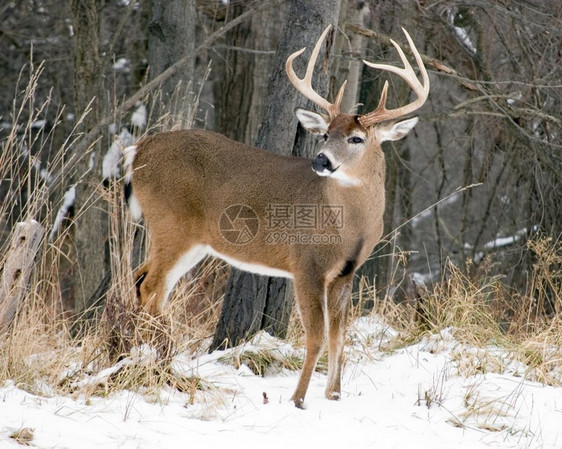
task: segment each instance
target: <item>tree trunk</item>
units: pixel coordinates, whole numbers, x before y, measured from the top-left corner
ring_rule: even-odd
[[[337,54],[342,55],[335,64],[337,67],[337,87],[345,80],[347,80],[346,90],[341,103],[341,110],[350,114],[357,110],[363,63],[361,59],[364,55],[367,44],[367,40],[355,33],[343,33],[338,35],[336,42],[337,48]],[[364,28],[369,12],[367,5],[361,0],[343,0],[342,5],[339,23],[339,28],[346,31],[346,25],[350,24]]]
[[[83,314],[97,298],[92,298],[106,272],[106,252],[108,229],[106,208],[103,199],[97,190],[101,187],[102,166],[101,143],[94,144],[89,153],[83,155],[77,167],[76,176],[73,182],[76,183],[76,235],[77,268],[74,275],[75,308],[77,313]],[[72,23],[75,34],[74,59],[74,103],[77,117],[90,106],[91,109],[83,123],[86,132],[95,127],[99,121],[105,98],[103,91],[103,70],[99,50],[99,36],[100,20],[98,14],[98,2],[94,0],[73,0],[71,4]]]
[[[148,27],[148,58],[150,79],[153,79],[186,55],[194,54],[195,46],[195,30],[196,16],[194,0],[172,0],[164,2],[157,0],[151,0],[151,17]],[[188,115],[189,106],[183,100],[190,101],[194,75],[195,55],[181,70],[165,80],[162,84],[160,101],[156,106],[156,113],[161,115],[166,113],[170,114],[172,122],[167,125],[176,124],[180,127],[190,126],[185,121]]]
[[[274,61],[274,55],[269,53],[275,46],[281,32],[280,27],[276,28],[272,24],[278,24],[283,22],[274,19],[284,12],[271,8],[253,17],[251,22],[242,24],[227,34],[228,48],[221,54],[218,81],[215,85],[216,111],[216,130],[231,138],[250,145],[255,143],[263,114],[263,110],[270,70]],[[256,277],[242,276],[242,272],[233,270],[232,277],[229,281],[229,288],[217,329],[213,347],[219,347],[225,340],[229,340],[237,335],[247,335],[255,333],[262,328],[263,312],[266,306],[265,301],[267,293],[259,290],[267,287],[267,283],[257,281]],[[229,13],[236,17],[243,13],[250,7],[246,4],[239,4],[230,8]]]
[[[305,101],[289,82],[284,70],[285,61],[290,54],[304,46],[308,47],[309,52],[324,29],[329,24],[337,24],[340,9],[339,0],[317,1],[291,0],[285,24],[274,61],[268,86],[261,129],[256,142],[256,146],[281,154],[305,154],[310,146],[310,139],[303,139],[302,129],[297,135],[296,119],[294,117],[294,109],[298,105]],[[279,337],[285,337],[292,305],[292,283],[286,280],[255,275],[233,269],[227,287],[221,315],[211,348],[215,349],[225,344],[234,345],[248,338],[262,328]],[[328,93],[328,72],[324,71],[315,77],[317,90],[322,96]],[[301,61],[296,61],[296,70],[301,72],[305,64]]]
[[[274,52],[281,30],[279,16],[285,13],[284,8],[277,9],[272,7],[252,16],[251,20],[236,27],[225,36],[227,46],[213,66],[218,74],[214,92],[215,104],[216,130],[230,138],[249,145],[255,144],[260,124],[262,120],[264,104],[270,71],[274,60]],[[231,19],[238,17],[253,6],[247,3],[240,3],[229,8],[229,15]]]

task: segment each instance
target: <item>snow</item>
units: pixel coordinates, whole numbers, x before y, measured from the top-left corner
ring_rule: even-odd
[[[467,32],[464,28],[455,26],[454,21],[455,14],[453,11],[449,11],[449,20],[457,37],[462,44],[472,55],[476,55],[477,51],[476,47],[471,40]]]
[[[33,129],[41,129],[47,125],[47,120],[43,119],[39,119],[41,120],[37,120],[32,123],[31,123],[30,127]]]
[[[129,65],[130,61],[126,58],[119,58],[114,62],[113,66],[113,70],[118,71],[129,71]]]
[[[477,52],[475,47],[467,33],[463,28],[454,26],[453,28],[456,34],[460,41],[471,54],[476,55]]]
[[[102,163],[102,175],[103,179],[118,178],[121,170],[120,165],[122,149],[132,144],[134,140],[133,135],[125,128],[123,128],[119,135],[115,136],[114,140],[104,157]]]
[[[436,203],[427,208],[413,216],[410,220],[413,226],[417,226],[421,221],[433,216],[433,208],[437,207],[438,210],[442,210],[445,206],[449,206],[454,204],[458,201],[459,197],[456,195],[461,192],[458,191],[451,194],[447,197],[440,200]]]
[[[147,121],[147,111],[146,106],[140,101],[136,103],[137,108],[135,110],[132,114],[131,119],[131,124],[136,127],[140,129],[144,129],[146,125]]]
[[[488,252],[492,250],[505,247],[516,243],[522,239],[527,235],[527,228],[522,228],[510,236],[501,237],[497,237],[493,240],[487,242],[482,246],[484,250],[479,252],[475,254],[474,259],[475,263],[480,263]],[[473,246],[465,241],[464,248],[468,250],[472,250]],[[532,228],[532,232],[536,233],[540,228],[535,224]]]
[[[21,390],[12,382],[6,382],[0,389],[0,448],[19,447],[10,435],[19,430],[29,428],[33,430],[32,446],[38,448],[170,448],[174,447],[231,448],[281,448],[302,447],[451,449],[456,448],[562,448],[562,389],[527,381],[523,375],[525,367],[511,359],[498,348],[490,348],[489,353],[503,362],[501,370],[488,371],[485,366],[467,375],[460,360],[481,355],[482,348],[470,348],[454,339],[454,330],[448,329],[412,345],[391,351],[380,351],[397,333],[375,316],[356,320],[349,332],[341,401],[329,401],[324,398],[325,374],[315,373],[305,401],[306,410],[296,409],[289,401],[299,373],[279,367],[261,376],[254,374],[248,367],[224,362],[247,351],[264,350],[277,351],[281,356],[302,351],[262,333],[245,347],[204,355],[179,354],[173,367],[180,373],[196,373],[207,387],[192,397],[169,388],[162,389],[158,398],[144,396],[131,391],[121,391],[105,397],[39,397]],[[150,349],[141,347],[126,363],[141,363],[152,358]],[[95,376],[97,382],[110,372],[101,372]]]
[[[52,241],[58,233],[63,220],[68,216],[71,207],[74,205],[76,197],[76,187],[77,186],[73,185],[66,191],[64,195],[62,204],[57,212],[53,225],[52,229],[49,235],[49,241]]]

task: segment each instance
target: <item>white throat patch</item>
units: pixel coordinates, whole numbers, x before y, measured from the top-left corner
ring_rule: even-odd
[[[361,182],[361,181],[348,175],[343,171],[340,169],[336,169],[336,171],[330,173],[331,177],[338,180],[339,184],[346,187],[356,186],[362,183]]]

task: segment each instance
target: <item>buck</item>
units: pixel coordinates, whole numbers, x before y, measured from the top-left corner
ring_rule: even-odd
[[[312,89],[311,79],[318,54],[330,26],[320,37],[310,57],[304,78],[300,79],[293,70],[293,62],[305,49],[293,53],[286,61],[286,72],[295,89],[326,112],[322,114],[302,109],[296,109],[297,118],[305,129],[324,138],[324,143],[313,160],[279,155],[236,142],[214,132],[194,129],[159,133],[144,138],[124,151],[127,184],[132,188],[129,203],[134,217],[144,216],[150,233],[148,258],[134,274],[141,307],[153,315],[160,315],[176,282],[207,255],[218,257],[240,269],[264,275],[293,278],[296,301],[306,336],[306,354],[301,374],[292,400],[297,407],[302,407],[311,377],[328,334],[328,372],[325,396],[333,400],[340,399],[344,341],[354,273],[365,261],[382,235],[385,203],[385,161],[381,143],[401,139],[416,125],[417,117],[395,121],[421,108],[429,93],[429,79],[419,53],[407,32],[403,29],[419,69],[423,83],[419,80],[399,45],[392,41],[404,64],[403,68],[363,61],[368,66],[396,74],[406,81],[416,95],[414,102],[395,109],[386,109],[388,82],[384,84],[377,109],[363,115],[340,113],[340,104],[345,87],[345,81],[332,104]]]

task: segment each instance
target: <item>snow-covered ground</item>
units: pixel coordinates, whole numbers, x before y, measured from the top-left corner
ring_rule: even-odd
[[[169,389],[163,389],[157,399],[126,391],[111,394],[107,397],[38,397],[25,392],[9,382],[0,388],[0,448],[19,447],[12,435],[23,429],[32,429],[30,446],[40,448],[207,448],[298,448],[302,447],[373,448],[471,448],[562,448],[562,389],[524,380],[525,367],[511,360],[498,349],[482,350],[461,345],[449,329],[418,343],[392,352],[378,350],[394,333],[377,318],[361,318],[351,326],[341,402],[324,400],[325,374],[315,373],[307,395],[305,410],[296,409],[289,401],[299,373],[282,369],[263,376],[254,375],[245,365],[237,368],[224,362],[224,356],[239,356],[242,350],[204,355],[194,359],[185,355],[178,356],[175,366],[178,373],[197,374],[208,388],[197,392],[192,402],[188,394]],[[262,333],[246,346],[247,351],[263,349],[285,355],[294,349]],[[102,382],[102,373],[93,381]]]

